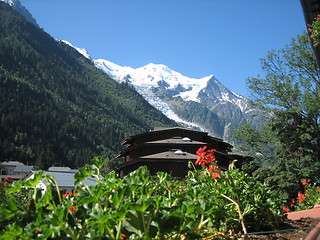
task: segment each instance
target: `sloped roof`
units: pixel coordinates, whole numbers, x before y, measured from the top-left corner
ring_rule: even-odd
[[[152,141],[147,142],[145,143],[155,144],[159,144],[157,143],[163,144],[163,143],[180,144],[206,144],[205,142],[195,141],[191,139],[189,140],[191,141],[184,141],[183,138],[170,138],[168,139],[164,139]]]
[[[14,170],[14,172],[24,173],[28,173],[33,170],[33,166],[17,165]]]
[[[58,172],[48,171],[44,171],[44,174],[52,175],[56,180],[58,185],[58,187],[74,187],[74,181],[75,181],[74,177],[75,173],[73,172]],[[83,184],[89,186],[93,185],[97,185],[98,183],[95,179],[89,178],[82,181]],[[38,172],[39,171],[33,171],[30,173],[32,173],[31,175]],[[30,178],[30,175],[29,176]]]
[[[197,155],[196,154],[192,154],[190,153],[184,152],[178,149],[173,149],[173,150],[157,153],[139,157],[141,159],[175,159],[173,160],[180,159],[197,159]]]
[[[53,172],[77,172],[77,169],[72,169],[68,167],[63,167],[53,166],[49,168],[48,171]]]
[[[162,132],[168,132],[179,131],[193,133],[199,134],[205,136],[206,136],[211,140],[218,142],[220,142],[227,146],[232,148],[233,147],[232,145],[228,143],[223,141],[223,139],[218,138],[208,135],[208,133],[206,132],[196,130],[188,128],[178,127],[172,127],[168,128],[156,128],[153,130],[148,131],[150,132],[146,132],[139,134],[138,134],[131,136],[120,143],[123,145],[132,143],[133,140],[144,136],[153,135]]]
[[[18,161],[4,161],[6,162],[1,162],[1,165],[6,166],[13,166],[24,165],[24,164]]]
[[[170,144],[170,148],[179,148],[179,146],[183,145],[188,146],[204,146],[208,143],[197,141],[191,140],[190,142],[186,141],[183,141],[182,138],[168,138],[170,139],[165,139],[153,141],[146,142],[137,146],[132,146],[128,147],[121,152],[116,155],[115,158],[123,157],[128,154],[132,151],[135,151],[139,149],[143,149],[146,147],[160,146],[166,144]],[[178,147],[174,147],[174,146],[178,146]]]
[[[208,133],[195,130],[186,128],[178,127],[172,127],[170,128],[156,128],[153,130],[148,131],[150,132],[146,132],[134,135],[135,136],[129,136],[131,137],[127,139],[122,142],[121,144],[126,144],[132,141],[133,139],[148,135],[152,134],[152,135],[156,133],[157,132],[165,132],[178,130],[191,132],[195,132],[199,134],[207,135]]]

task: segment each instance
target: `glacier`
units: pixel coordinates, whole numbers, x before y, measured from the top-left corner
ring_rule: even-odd
[[[235,128],[242,123],[250,121],[255,112],[249,105],[248,99],[228,89],[212,75],[201,78],[191,78],[173,70],[164,64],[160,64],[150,63],[144,66],[138,68],[134,68],[127,66],[121,66],[105,59],[93,59],[85,49],[76,47],[67,41],[62,41],[72,47],[89,60],[98,68],[110,77],[119,82],[125,82],[132,85],[140,95],[141,95],[153,106],[169,118],[184,126],[208,132],[210,135],[230,140],[231,135],[230,130]],[[221,119],[217,123],[222,130],[222,135],[215,130],[211,129],[212,125],[206,119],[194,121],[192,115],[197,113],[197,109],[189,109],[190,112],[177,112],[177,106],[173,107],[174,101],[178,101],[174,104],[181,104],[180,98],[185,103],[184,106],[198,106],[207,109]],[[189,119],[185,119],[182,115],[189,115]],[[193,102],[201,105],[188,104],[192,102]],[[212,123],[216,121],[212,119]]]

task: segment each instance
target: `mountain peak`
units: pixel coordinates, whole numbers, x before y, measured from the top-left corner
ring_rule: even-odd
[[[10,5],[11,6],[17,5],[21,3],[20,2],[19,0],[0,0],[1,1],[2,1]]]
[[[192,78],[185,76],[163,64],[150,63],[144,66],[138,68],[124,67],[107,60],[101,59],[96,60],[92,60],[95,66],[103,71],[112,78],[119,82],[126,82],[130,84],[153,106],[159,110],[171,119],[186,126],[195,127],[204,130],[217,137],[229,139],[232,134],[232,130],[239,124],[245,122],[250,121],[251,116],[248,115],[252,109],[250,109],[248,99],[229,90],[212,75],[201,78]]]
[[[158,64],[150,63],[146,65],[141,68],[155,71],[167,71],[171,72],[173,70],[171,69],[167,66],[163,64]]]
[[[21,4],[20,0],[0,0],[8,4],[14,9],[27,19],[30,22],[37,26],[39,26],[38,25],[36,21],[28,10]]]

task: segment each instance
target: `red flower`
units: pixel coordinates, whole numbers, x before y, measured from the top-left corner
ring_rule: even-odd
[[[294,199],[292,199],[290,205],[290,207],[294,207],[296,202]]]
[[[215,179],[219,177],[221,172],[223,171],[214,171],[219,168],[217,167],[219,166],[212,165],[211,164],[207,170],[208,172],[212,172],[212,179]]]
[[[77,211],[75,207],[74,206],[70,206],[69,210],[71,210],[69,211],[73,213]]]
[[[310,33],[312,29],[310,28],[307,29]]]
[[[213,172],[212,175],[212,179],[215,179],[219,177],[221,172],[222,171],[215,171],[217,172]]]
[[[126,239],[124,238],[129,236],[126,235],[124,234],[121,234],[122,240]]]
[[[205,166],[205,165],[210,163],[216,160],[216,158],[213,154],[214,151],[216,151],[215,149],[207,150],[206,152],[207,146],[203,146],[205,147],[200,147],[196,153],[198,156],[198,157],[195,163],[197,165]]]
[[[302,185],[304,186],[309,184],[307,180],[305,180],[305,179],[301,181]],[[310,180],[310,179],[309,178],[309,180]]]
[[[303,202],[306,198],[304,194],[300,192],[298,192],[298,196],[297,199],[299,202]]]
[[[40,233],[41,231],[37,228],[36,230],[35,228],[35,233]]]
[[[287,207],[283,206],[282,207],[283,211],[285,211],[287,213],[290,211]]]
[[[217,170],[218,166],[212,165],[210,165],[208,169],[208,172],[213,172],[216,168]]]
[[[61,196],[63,197],[67,197],[69,195],[73,196],[75,198],[76,197],[74,193],[72,192],[68,192],[70,193],[66,193]]]

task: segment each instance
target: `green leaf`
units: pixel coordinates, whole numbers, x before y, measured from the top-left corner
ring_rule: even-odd
[[[31,188],[36,187],[36,186],[39,182],[41,179],[43,175],[43,171],[40,171],[34,174],[34,178],[31,178],[25,181],[24,181],[22,185],[25,187],[29,187]]]
[[[6,203],[7,204],[2,204],[0,207],[0,221],[5,221],[3,220],[9,219],[15,216],[18,212],[18,208],[16,204],[13,200],[9,198]]]

